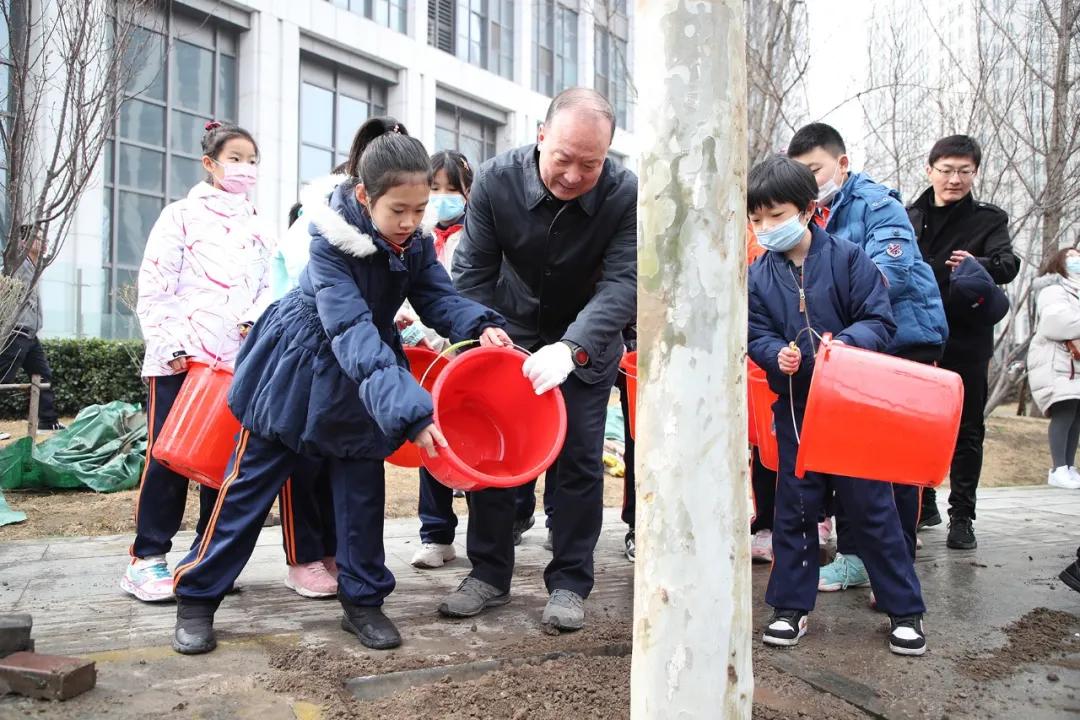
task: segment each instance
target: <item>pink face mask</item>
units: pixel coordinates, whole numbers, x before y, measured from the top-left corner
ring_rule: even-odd
[[[223,169],[223,177],[218,180],[218,184],[224,191],[235,194],[248,194],[255,185],[257,180],[257,166],[249,163],[231,162],[233,163],[218,163]]]

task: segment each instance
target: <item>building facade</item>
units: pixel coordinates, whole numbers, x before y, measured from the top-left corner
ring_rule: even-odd
[[[476,165],[502,151],[533,141],[552,95],[570,85],[594,86],[612,100],[619,121],[611,152],[620,162],[636,156],[628,59],[633,51],[631,4],[624,0],[177,0],[163,4],[138,46],[137,68],[92,186],[85,196],[60,258],[42,277],[45,336],[138,337],[139,330],[130,306],[146,237],[165,204],[182,197],[201,179],[200,140],[207,120],[233,120],[254,133],[260,148],[259,182],[254,200],[260,212],[278,232],[284,232],[287,212],[305,181],[327,173],[346,157],[355,130],[369,117],[387,113],[401,120],[429,149],[458,148]]]

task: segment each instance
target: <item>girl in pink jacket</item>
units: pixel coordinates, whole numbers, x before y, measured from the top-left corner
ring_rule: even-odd
[[[139,275],[137,311],[146,347],[142,373],[149,385],[147,407],[149,434],[146,460],[136,504],[136,536],[130,550],[132,560],[119,584],[125,591],[146,602],[172,600],[172,577],[164,560],[183,518],[189,480],[161,466],[151,455],[154,443],[186,376],[188,360],[232,366],[246,332],[270,302],[269,263],[273,247],[248,196],[256,183],[258,148],[251,134],[235,125],[210,122],[202,140],[203,166],[209,176],[184,198],[165,207],[149,235]],[[200,516],[197,529],[201,532],[216,500],[217,490],[200,487]]]

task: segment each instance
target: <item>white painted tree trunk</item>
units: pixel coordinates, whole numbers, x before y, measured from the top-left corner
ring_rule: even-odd
[[[751,661],[751,595],[747,427],[745,400],[746,282],[745,272],[746,82],[743,0],[638,0],[636,7],[636,128],[641,140],[639,208],[639,400],[637,422],[637,539],[631,701],[632,720],[663,718],[751,718],[753,684]]]

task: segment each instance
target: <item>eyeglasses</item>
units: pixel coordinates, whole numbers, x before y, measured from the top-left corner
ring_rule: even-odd
[[[970,169],[945,169],[936,167],[932,167],[932,169],[941,175],[947,178],[950,178],[955,175],[962,180],[969,180],[977,171]]]

